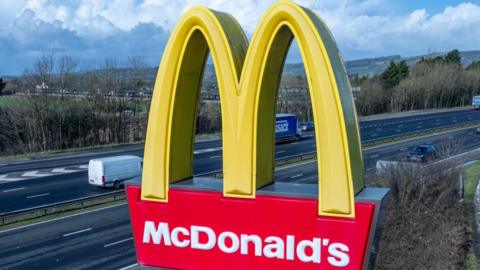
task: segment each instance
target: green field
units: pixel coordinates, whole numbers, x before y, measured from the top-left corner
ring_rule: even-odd
[[[11,106],[19,103],[19,101],[25,97],[15,96],[0,96],[0,107],[9,106]]]

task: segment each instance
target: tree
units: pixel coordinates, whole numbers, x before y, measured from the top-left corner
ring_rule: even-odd
[[[461,63],[461,59],[460,52],[456,49],[453,50],[447,53],[444,57],[446,63],[458,64],[459,66]]]
[[[469,65],[467,66],[466,70],[468,71],[473,70],[471,71],[476,71],[480,70],[480,61],[474,61]]]
[[[77,61],[75,60],[70,56],[62,56],[62,57],[58,59],[57,69],[58,81],[58,85],[62,101],[64,98],[64,94],[68,89],[72,87],[75,78],[74,77],[75,70],[77,66]]]
[[[3,81],[3,78],[0,78],[0,97],[2,94],[2,92],[4,88],[5,88],[7,83]]]
[[[390,89],[394,87],[400,83],[400,81],[404,79],[408,76],[409,72],[409,67],[405,60],[400,61],[398,64],[396,63],[392,60],[386,70],[381,74],[381,78],[383,81],[387,89]]]

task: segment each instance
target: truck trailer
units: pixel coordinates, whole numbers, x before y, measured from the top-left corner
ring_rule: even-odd
[[[298,127],[298,121],[296,115],[292,114],[276,114],[276,118],[275,133],[276,143],[295,141],[301,139],[301,131]]]

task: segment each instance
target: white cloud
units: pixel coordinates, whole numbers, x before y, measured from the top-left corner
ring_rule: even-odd
[[[7,27],[24,8],[27,1],[23,0],[3,0],[1,1],[0,2],[0,28],[5,27]]]
[[[138,43],[141,33],[156,36],[150,49],[155,50],[164,45],[169,31],[183,12],[193,5],[202,5],[232,14],[240,23],[250,37],[261,16],[274,0],[246,0],[240,1],[220,0],[41,0],[2,0],[0,4],[0,31],[0,48],[6,44],[22,44],[23,48],[38,54],[45,46],[38,46],[34,39],[46,39],[38,33],[57,39],[53,44],[58,44],[64,51],[67,44],[72,44],[79,58],[97,53],[96,58],[103,58],[106,51],[119,55],[132,54],[136,51],[152,55],[151,63],[157,63],[161,52],[146,52],[139,49],[150,36],[146,36]],[[431,51],[443,51],[455,48],[466,50],[471,49],[480,49],[480,5],[469,3],[463,3],[445,8],[441,13],[429,14],[426,9],[418,9],[405,14],[398,14],[391,10],[392,3],[385,0],[297,0],[299,4],[314,9],[325,21],[331,29],[343,55],[347,59],[395,54],[408,55],[421,54]],[[30,14],[32,23],[20,26],[20,18]],[[62,39],[73,39],[82,42],[78,46]],[[87,54],[81,54],[82,48]],[[38,32],[32,34],[33,29]]]

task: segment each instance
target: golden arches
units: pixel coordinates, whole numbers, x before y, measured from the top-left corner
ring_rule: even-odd
[[[167,44],[157,76],[147,130],[142,188],[142,199],[164,202],[168,200],[168,183],[191,177],[197,100],[206,57],[210,49],[217,75],[222,112],[224,196],[254,198],[256,189],[273,181],[274,155],[274,125],[276,96],[284,61],[291,41],[294,36],[298,42],[307,73],[316,129],[319,176],[319,215],[354,217],[354,193],[363,187],[363,166],[356,119],[350,88],[343,64],[334,41],[327,28],[314,13],[288,1],[281,1],[270,8],[262,18],[249,46],[246,37],[235,19],[227,14],[199,7],[189,9],[174,29]]]

